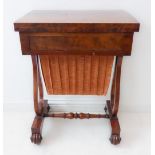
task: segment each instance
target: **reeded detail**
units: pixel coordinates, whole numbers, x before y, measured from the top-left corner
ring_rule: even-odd
[[[42,70],[43,75],[48,95],[49,94],[60,94],[91,95],[106,95],[109,85],[111,74],[114,57],[115,56],[100,56],[80,55],[39,55],[40,59]]]

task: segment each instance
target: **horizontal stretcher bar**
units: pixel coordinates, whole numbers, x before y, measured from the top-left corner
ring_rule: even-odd
[[[51,114],[44,114],[44,117],[48,117],[61,118],[75,119],[80,118],[78,119],[83,119],[98,118],[110,118],[108,114],[96,114],[82,113],[55,113]]]

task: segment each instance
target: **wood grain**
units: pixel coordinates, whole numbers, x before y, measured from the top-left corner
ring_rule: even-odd
[[[139,29],[139,24],[135,18],[133,16],[126,12],[121,10],[109,10],[92,11],[94,10],[86,11],[51,11],[45,10],[39,11],[33,11],[29,13],[14,23],[15,29],[16,31],[29,32],[131,32],[138,31]]]

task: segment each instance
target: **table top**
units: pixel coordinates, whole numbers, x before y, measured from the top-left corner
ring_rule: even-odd
[[[139,30],[139,24],[138,22],[133,16],[126,12],[121,10],[117,10],[91,11],[60,11],[40,10],[35,10],[37,11],[32,11],[21,18],[14,23],[16,32],[17,31],[25,31],[36,32],[40,31],[47,32],[78,32],[134,32]]]

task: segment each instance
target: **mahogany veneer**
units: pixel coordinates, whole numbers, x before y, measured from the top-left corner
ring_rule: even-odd
[[[34,105],[34,109],[36,114],[32,127],[32,132],[31,141],[36,144],[38,144],[42,141],[41,129],[44,117],[53,117],[73,119],[105,118],[110,119],[112,130],[110,140],[112,144],[119,144],[121,140],[120,135],[120,127],[117,115],[119,107],[120,86],[121,68],[123,56],[131,56],[133,37],[134,32],[138,32],[140,24],[136,20],[136,19],[124,11],[118,10],[112,11],[33,11],[18,20],[14,24],[15,30],[19,32],[20,36],[22,55],[31,55],[33,66]],[[50,106],[48,105],[48,101],[44,99],[43,94],[42,79],[44,80],[47,92],[49,95],[56,94],[60,94],[65,95],[69,94],[76,95],[106,95],[109,87],[113,63],[114,65],[114,70],[111,93],[111,98],[107,102],[105,109],[106,114],[65,113],[49,113]],[[43,78],[41,78],[41,73],[42,71]],[[115,65],[114,62],[114,57],[115,59]]]

